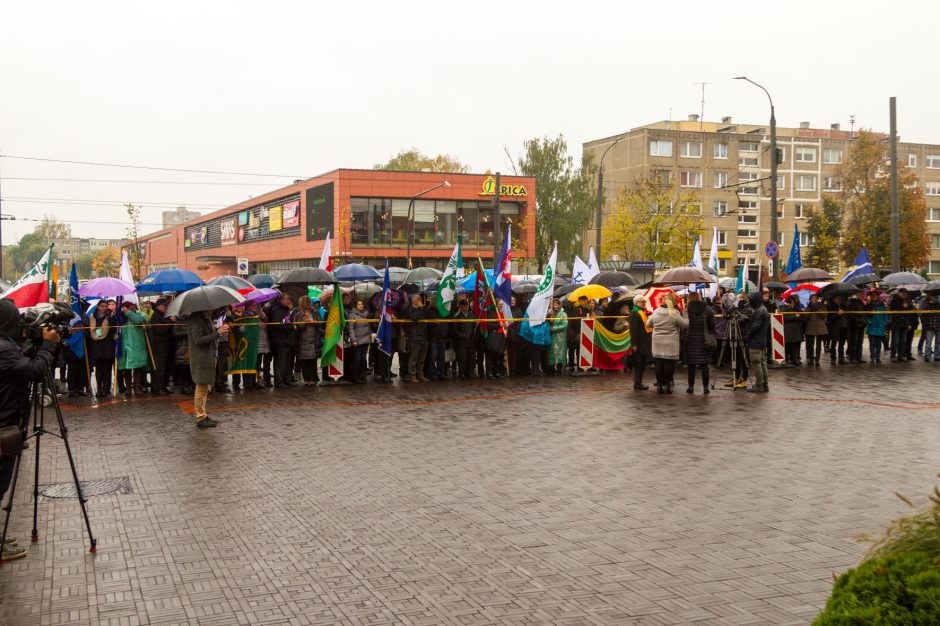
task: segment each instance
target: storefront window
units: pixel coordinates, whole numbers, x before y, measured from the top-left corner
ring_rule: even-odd
[[[463,235],[463,242],[470,245],[478,245],[482,243],[480,239],[479,220],[479,211],[477,202],[458,202],[458,222],[461,234]]]
[[[496,219],[496,212],[492,206],[488,203],[480,203],[479,214],[479,222],[480,240],[484,246],[493,247],[495,239],[495,233],[497,228]]]
[[[437,245],[446,245],[455,244],[458,230],[457,213],[457,203],[453,201],[436,201],[434,243]]]
[[[367,200],[363,198],[352,198],[350,205],[350,232],[352,244],[368,244],[370,240],[369,225],[369,205]]]
[[[520,220],[519,215],[520,207],[518,203],[504,202],[500,204],[499,221],[500,219],[499,231],[500,241],[505,234],[510,223],[513,225],[513,237],[518,238],[520,234],[519,225]]]
[[[397,245],[405,245],[407,241],[408,231],[408,213],[410,201],[406,199],[394,199],[391,201],[392,207],[392,244]]]
[[[432,200],[423,200],[419,199],[414,201],[413,207],[414,225],[414,237],[412,241],[413,245],[431,245],[433,242],[435,226],[435,202]]]
[[[368,202],[371,215],[372,227],[369,244],[391,244],[391,227],[392,223],[391,214],[391,201],[387,199],[369,199]]]

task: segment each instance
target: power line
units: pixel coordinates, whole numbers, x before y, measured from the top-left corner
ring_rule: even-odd
[[[262,182],[257,183],[239,182],[199,181],[169,181],[147,180],[100,179],[53,178],[21,177],[3,177],[3,180],[37,181],[56,182],[82,182],[105,183],[146,184],[198,185],[242,186],[270,186],[270,183]]]
[[[86,205],[92,206],[111,205],[123,206],[129,203],[144,206],[180,207],[181,206],[198,205],[204,207],[223,208],[231,205],[199,203],[171,202],[151,202],[147,201],[139,202],[134,202],[115,200],[83,199],[56,198],[40,197],[16,196],[9,196],[0,198],[3,202],[47,203],[65,204]]]
[[[0,158],[37,161],[90,166],[123,168],[132,169],[139,169],[159,171],[167,171],[224,175],[253,176],[278,178],[305,179],[305,176],[273,174],[269,173],[253,173],[176,168],[151,166],[94,162],[47,158],[16,155],[0,154]]]
[[[68,219],[64,221],[70,224],[104,224],[113,225],[130,226],[131,224],[130,220],[121,222],[115,221],[104,221],[96,220],[90,221]],[[21,218],[13,216],[10,221],[42,222],[44,219],[32,218]],[[163,227],[163,223],[152,223],[140,222],[139,225],[152,226],[159,226]]]

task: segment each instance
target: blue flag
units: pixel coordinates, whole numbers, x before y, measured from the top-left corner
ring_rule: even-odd
[[[393,351],[392,322],[391,313],[389,309],[390,287],[390,276],[389,271],[388,262],[386,259],[386,264],[383,285],[379,318],[379,325],[376,333],[377,337],[379,350],[391,357]]]
[[[798,225],[794,223],[794,232],[789,257],[784,272],[788,275],[802,267],[801,252]],[[791,288],[795,288],[798,283],[789,283]]]
[[[856,276],[874,273],[874,269],[872,265],[866,248],[863,246],[850,267],[848,267],[845,274],[842,278],[840,282],[846,282]]]
[[[70,306],[75,315],[70,324],[71,326],[82,325],[83,312],[78,293],[79,286],[76,266],[72,262],[69,281],[70,301]],[[85,353],[84,344],[84,332],[80,330],[73,331],[71,336],[67,341],[68,345],[77,358],[83,358]]]

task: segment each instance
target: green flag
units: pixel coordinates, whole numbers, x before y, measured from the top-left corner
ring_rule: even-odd
[[[442,317],[449,317],[453,300],[456,293],[456,280],[463,277],[463,265],[460,240],[458,236],[458,240],[443,274],[436,292],[435,301],[438,311]]]
[[[240,317],[232,324],[229,336],[229,367],[228,374],[255,374],[258,350],[259,327],[259,319],[257,315]]]
[[[323,341],[323,347],[321,359],[321,364],[325,366],[334,363],[336,359],[336,346],[341,344],[346,322],[344,309],[342,299],[342,292],[338,284],[335,284],[333,294],[327,316],[325,331]]]

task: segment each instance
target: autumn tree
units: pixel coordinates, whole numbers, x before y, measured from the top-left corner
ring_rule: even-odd
[[[639,178],[629,185],[622,187],[609,215],[606,219],[602,236],[603,249],[609,254],[616,254],[623,258],[662,261],[672,266],[688,264],[696,237],[700,236],[702,227],[701,204],[696,192],[678,189],[673,182],[665,183],[656,175]]]
[[[99,252],[94,258],[91,263],[92,269],[98,277],[111,276],[116,276],[120,267],[121,258],[119,250],[113,247],[106,247]]]
[[[48,244],[54,240],[71,238],[71,228],[68,224],[57,221],[54,217],[44,216],[39,224],[35,227],[33,232],[39,236],[40,240]]]
[[[424,154],[417,149],[413,148],[398,153],[383,164],[375,164],[373,169],[378,170],[413,171],[422,171],[426,170],[434,172],[465,173],[469,172],[469,167],[451,155],[445,154],[439,154],[432,157]]]
[[[867,247],[873,267],[889,267],[891,261],[890,216],[891,212],[890,193],[890,163],[888,159],[889,144],[884,144],[871,132],[861,131],[850,148],[847,159],[840,165],[836,172],[842,188],[839,199],[843,220],[843,233],[840,250],[842,261],[847,264],[853,260],[863,245]],[[925,265],[930,254],[930,244],[926,221],[927,209],[923,189],[919,187],[916,175],[903,163],[898,164],[898,206],[900,222],[900,264],[902,269],[918,270]]]
[[[839,203],[832,198],[823,198],[822,206],[811,211],[808,216],[807,237],[812,243],[803,257],[806,261],[807,266],[833,271],[837,268],[840,256],[840,244],[842,228],[842,217]]]
[[[73,258],[73,262],[76,268],[79,278],[87,279],[92,278],[93,269],[92,264],[95,258],[94,253],[85,253],[77,255]]]
[[[141,267],[143,256],[139,241],[141,225],[141,216],[140,207],[128,202],[125,207],[131,225],[126,229],[126,237],[132,243],[128,248],[129,264],[132,269],[133,277],[138,280],[142,278]]]
[[[525,153],[518,161],[520,175],[535,177],[536,181],[535,231],[536,247],[534,256],[540,273],[557,240],[559,258],[570,259],[580,251],[583,233],[590,223],[595,199],[590,182],[597,169],[590,158],[583,159],[579,167],[575,165],[573,157],[569,155],[567,143],[563,134],[554,139],[537,138],[526,141],[524,145]]]

